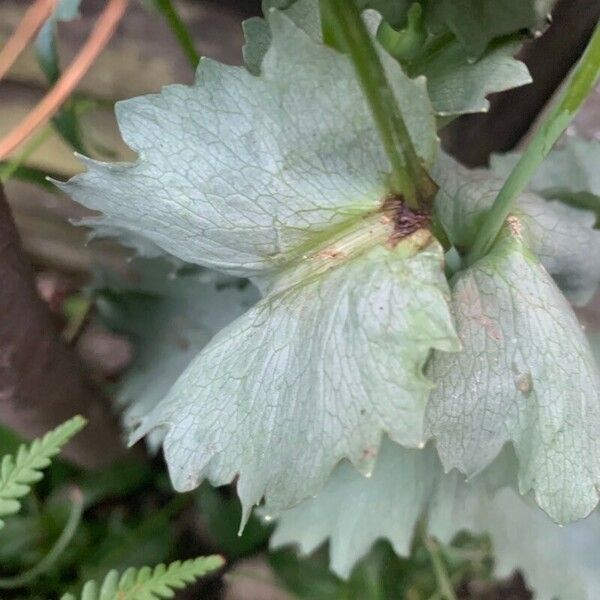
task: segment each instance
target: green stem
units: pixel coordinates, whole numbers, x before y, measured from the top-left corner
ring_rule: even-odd
[[[435,575],[438,583],[440,595],[447,600],[457,600],[456,596],[447,571],[437,543],[431,537],[426,537],[424,541],[426,547],[429,552],[431,557]]]
[[[72,502],[69,516],[66,524],[58,539],[47,554],[32,568],[20,574],[13,577],[0,579],[0,589],[12,589],[22,587],[49,570],[63,553],[71,541],[77,529],[82,517],[84,503],[82,494],[79,489],[74,489],[72,495]]]
[[[37,150],[39,147],[51,137],[53,131],[50,126],[47,126],[29,141],[21,152],[15,157],[4,162],[0,163],[0,183],[6,183]]]
[[[184,23],[170,0],[155,0],[155,4],[164,16],[171,29],[193,69],[195,70],[200,60],[200,56],[195,47],[193,39]]]
[[[487,254],[497,238],[519,194],[523,192],[534,173],[562,134],[600,77],[600,24],[598,24],[588,45],[581,59],[568,83],[564,94],[557,105],[546,118],[536,133],[519,161],[504,184],[486,217],[471,249],[466,258],[466,264],[470,265]]]
[[[389,85],[381,62],[354,0],[321,0],[321,11],[323,19],[323,31],[325,40],[349,54],[355,67],[358,78],[369,105],[392,169],[390,184],[393,192],[401,194],[411,208],[416,209],[421,204],[429,203],[436,189],[422,165],[417,154],[393,92]]]

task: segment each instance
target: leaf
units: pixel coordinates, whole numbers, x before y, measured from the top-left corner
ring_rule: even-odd
[[[453,283],[453,307],[458,333],[464,349],[455,355],[436,353],[430,365],[429,374],[437,384],[427,404],[427,432],[435,437],[442,462],[446,469],[457,468],[469,476],[479,472],[495,458],[506,442],[513,442],[519,461],[519,487],[522,494],[533,491],[537,502],[556,522],[565,523],[587,516],[597,504],[600,479],[600,450],[596,442],[600,419],[599,395],[600,377],[590,347],[572,310],[544,269],[516,238],[505,236],[486,257],[458,275]],[[517,230],[520,224],[514,218],[510,225]]]
[[[479,504],[488,505],[495,490],[511,484],[514,479],[514,457],[507,451],[484,473],[476,477],[468,485],[457,471],[445,475],[434,447],[429,445],[422,449],[405,449],[387,439],[382,442],[382,448],[371,477],[364,477],[346,463],[341,463],[318,495],[277,516],[277,527],[271,539],[271,546],[276,549],[289,544],[296,544],[302,554],[310,553],[329,540],[330,567],[339,576],[347,578],[355,564],[365,556],[376,541],[382,539],[388,540],[399,556],[410,556],[416,524],[423,518],[433,523],[435,533],[447,543],[466,526],[464,522]]]
[[[117,115],[125,141],[141,156],[135,164],[107,164],[86,160],[89,170],[62,187],[77,201],[105,215],[85,223],[142,237],[182,260],[207,266],[238,276],[271,277],[317,242],[348,222],[379,208],[386,191],[386,174],[390,169],[349,58],[310,40],[278,11],[268,14],[273,41],[262,65],[262,76],[254,77],[245,68],[229,67],[203,59],[195,87],[167,86],[160,95],[142,97],[117,104]],[[411,136],[425,164],[432,161],[438,145],[433,116],[423,83],[411,82],[395,64],[392,83],[411,125]]]
[[[377,540],[383,538],[389,540],[397,554],[403,556],[409,556],[415,526],[425,509],[438,484],[441,473],[441,466],[432,447],[421,450],[403,449],[387,439],[382,443],[381,451],[371,477],[362,477],[347,461],[339,465],[318,495],[285,512],[278,518],[277,527],[271,539],[271,547],[278,548],[294,542],[302,554],[309,554],[329,539],[330,568],[341,577],[348,577],[354,565],[367,554]]]
[[[161,401],[192,359],[208,342],[215,333],[235,319],[258,300],[258,293],[248,282],[206,271],[174,274],[172,265],[163,259],[133,261],[129,269],[134,272],[133,283],[118,280],[104,273],[96,284],[96,304],[104,324],[114,330],[129,335],[136,347],[135,359],[126,374],[120,378],[115,398],[123,411],[123,422],[129,429]],[[157,450],[162,440],[162,432],[156,431],[147,438],[151,450]]]
[[[57,35],[57,22],[71,21],[80,17],[79,8],[80,0],[59,0],[56,5],[51,15],[41,28],[35,42],[36,58],[49,83],[53,86],[60,77],[61,71],[56,39]],[[61,136],[78,152],[83,152],[84,148],[79,125],[75,99],[69,99],[61,108],[53,118],[53,124]]]
[[[260,17],[253,17],[242,22],[242,26],[245,40],[246,40],[242,50],[244,63],[249,71],[254,75],[258,76],[260,72],[261,63],[271,43],[271,35],[269,26],[266,20]]]
[[[598,168],[600,161],[600,143],[596,141],[590,141],[575,137],[566,137],[563,145],[551,151],[547,158],[536,172],[530,182],[529,189],[549,199],[560,199],[572,205],[593,210],[598,218],[600,211],[600,172]],[[490,168],[499,177],[506,178],[520,157],[519,153],[511,153],[502,155],[493,155],[491,159]]]
[[[364,478],[347,464],[339,465],[320,494],[281,514],[271,544],[274,549],[294,543],[302,554],[310,553],[329,540],[330,566],[335,573],[345,578],[378,538],[388,540],[400,556],[409,556],[415,526],[422,516],[427,522],[428,533],[448,546],[460,531],[490,535],[494,556],[494,576],[503,579],[519,568],[538,600],[594,600],[599,582],[598,541],[600,537],[600,515],[594,513],[588,519],[563,527],[558,527],[527,499],[520,497],[513,488],[515,460],[508,451],[485,471],[467,483],[455,470],[445,475],[432,445],[420,450],[404,449],[386,440],[384,444],[371,478]]]
[[[49,465],[52,459],[71,438],[85,426],[86,420],[82,417],[76,416],[47,434],[42,438],[34,440],[30,445],[22,444],[15,455],[5,455],[0,464],[0,517],[11,515],[20,510],[20,499],[29,493],[32,484],[43,478],[41,471]],[[0,520],[0,530],[4,525],[4,521]]]
[[[462,484],[454,489],[455,499],[452,514],[441,510],[429,525],[430,533],[447,543],[451,540],[460,529],[489,535],[492,542],[496,578],[506,578],[517,569],[524,574],[528,588],[534,591],[536,600],[595,600],[599,583],[598,540],[600,536],[600,516],[596,511],[587,519],[561,528],[552,523],[545,514],[519,495],[510,487],[503,488],[491,496],[480,495],[478,499],[468,485]]]
[[[488,94],[520,86],[532,82],[526,65],[513,57],[519,45],[513,41],[503,41],[496,44],[477,61],[473,61],[458,41],[447,36],[425,47],[418,58],[402,65],[411,77],[426,76],[427,88],[435,113],[441,116],[452,116],[465,113],[484,112],[489,109]],[[262,19],[254,18],[244,23],[246,42],[244,50],[246,64],[252,73],[257,74],[260,70],[260,65],[270,43],[270,33],[267,23]],[[323,41],[317,0],[297,0],[284,13],[315,41]],[[408,3],[395,1],[386,6],[386,2],[363,2],[360,7],[377,9],[389,22],[400,23],[404,20]],[[262,6],[266,13],[271,5],[266,1]],[[371,19],[375,31],[380,19]],[[396,18],[389,14],[391,10],[398,10]]]
[[[514,214],[520,219],[526,243],[540,260],[572,303],[579,305],[586,304],[595,292],[600,281],[600,261],[596,260],[600,252],[600,232],[594,228],[595,217],[591,212],[567,206],[557,201],[548,201],[534,194],[528,193],[521,196]],[[486,170],[481,169],[470,171],[463,168],[447,156],[441,156],[435,169],[434,177],[440,188],[435,201],[437,214],[452,243],[460,249],[470,247],[487,211],[492,204],[502,185],[502,181]]]
[[[36,56],[41,67],[49,82],[54,83],[58,79],[60,72],[58,52],[56,42],[56,35],[57,23],[63,21],[71,21],[80,17],[79,8],[80,0],[59,0],[56,4],[51,16],[44,24],[40,30],[36,39],[35,44]]]
[[[537,31],[544,26],[548,14],[555,0],[441,0],[438,5],[439,17],[443,19],[472,58],[477,58],[483,53],[493,39],[524,30]]]
[[[166,566],[162,564],[153,568],[145,567],[139,569],[131,568],[127,570],[119,577],[117,571],[110,571],[100,586],[96,582],[90,581],[85,584],[80,596],[81,600],[155,600],[161,598],[172,598],[175,590],[182,589],[199,578],[223,566],[224,562],[223,558],[217,555],[187,560],[183,562],[177,561]],[[76,600],[77,596],[70,594],[64,594],[60,600]]]
[[[227,484],[237,477],[237,487],[246,519],[252,506],[265,496],[267,510],[278,512],[317,492],[339,460],[347,457],[364,472],[371,469],[383,431],[400,443],[415,446],[422,443],[422,420],[431,385],[421,374],[432,347],[447,351],[456,349],[453,326],[445,299],[446,282],[441,269],[443,249],[422,230],[391,249],[378,244],[377,235],[389,235],[377,216],[370,233],[376,237],[359,251],[351,246],[348,233],[338,245],[331,245],[301,265],[251,310],[220,332],[194,360],[158,407],[143,419],[134,441],[157,427],[167,431],[163,447],[175,488],[182,491],[196,487],[205,476],[215,485]]]
[[[499,43],[493,46],[476,61],[472,61],[458,41],[453,40],[442,47],[408,66],[408,72],[411,76],[424,75],[427,79],[427,88],[436,114],[445,117],[468,113],[487,112],[490,106],[487,95],[531,83],[532,79],[525,64],[513,58],[520,44],[511,41]]]
[[[207,477],[216,486],[236,479],[245,521],[253,505],[266,495],[267,505],[281,510],[316,492],[340,459],[347,457],[364,470],[370,469],[384,431],[401,444],[420,445],[425,403],[431,385],[421,374],[432,349],[456,350],[457,344],[447,302],[448,287],[443,272],[443,252],[414,213],[415,226],[403,231],[404,206],[400,200],[386,197],[388,164],[348,57],[313,41],[284,15],[273,11],[268,17],[273,39],[257,78],[246,70],[203,61],[196,87],[172,86],[159,95],[122,103],[118,114],[126,139],[141,155],[135,165],[90,163],[90,170],[65,186],[80,202],[105,212],[98,224],[147,240],[180,258],[236,275],[250,276],[264,294],[262,301],[222,331],[197,355],[158,406],[141,420],[133,441],[153,430],[165,431],[164,451],[176,490],[190,490]],[[434,119],[422,81],[415,83],[405,77],[396,63],[388,62],[388,74],[412,126],[411,133],[425,163],[432,161],[437,145]]]

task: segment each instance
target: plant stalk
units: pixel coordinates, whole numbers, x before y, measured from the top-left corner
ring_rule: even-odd
[[[435,191],[435,187],[421,163],[415,149],[393,92],[389,84],[373,43],[354,0],[321,0],[321,9],[324,37],[327,42],[350,55],[360,83],[369,105],[392,169],[390,180],[392,192],[402,195],[407,204],[414,209],[429,204]]]
[[[188,29],[170,0],[155,0],[155,5],[165,18],[170,28],[193,69],[196,69],[200,60],[200,55],[196,49],[194,41]]]
[[[72,501],[69,516],[66,525],[58,538],[48,553],[34,566],[30,569],[14,577],[0,578],[0,589],[13,589],[25,586],[39,576],[47,572],[51,568],[64,552],[68,546],[76,532],[82,516],[84,507],[83,496],[79,489],[72,489],[71,496]]]
[[[566,90],[558,103],[541,125],[501,189],[485,219],[472,247],[466,257],[467,267],[487,254],[496,240],[519,194],[523,192],[535,172],[569,124],[600,77],[600,24],[598,24],[586,49],[567,85]]]
[[[426,547],[430,555],[439,589],[439,594],[446,600],[457,600],[455,593],[438,546],[437,542],[427,536],[424,541]]]

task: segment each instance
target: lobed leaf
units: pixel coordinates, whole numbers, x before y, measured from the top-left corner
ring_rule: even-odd
[[[378,539],[387,539],[399,555],[408,556],[417,523],[422,517],[426,521],[428,533],[447,545],[462,531],[490,535],[494,554],[494,575],[502,579],[518,569],[524,574],[528,586],[539,600],[594,600],[599,583],[598,541],[600,532],[600,517],[596,512],[586,520],[559,528],[528,499],[520,497],[513,487],[516,463],[511,453],[505,451],[494,464],[467,482],[455,470],[445,475],[432,445],[420,450],[404,449],[386,439],[371,478],[364,478],[346,463],[339,465],[324,488],[318,495],[281,514],[271,541],[271,546],[277,548],[291,544],[296,545],[302,554],[308,554],[328,540],[331,569],[340,576],[347,579],[351,570]]]
[[[436,353],[427,372],[437,384],[429,399],[426,418],[428,434],[435,437],[442,462],[446,469],[457,468],[469,476],[478,473],[496,457],[506,442],[513,442],[519,461],[519,487],[522,494],[532,491],[538,504],[557,522],[565,523],[587,516],[598,504],[600,479],[600,453],[597,443],[597,432],[600,425],[600,378],[591,349],[570,306],[541,265],[524,247],[518,238],[507,234],[486,257],[458,275],[453,283],[453,307],[456,325],[464,350],[454,355]],[[510,225],[518,234],[519,222],[514,218]]]
[[[93,581],[88,581],[84,586],[80,596],[81,600],[155,600],[174,597],[175,591],[184,588],[199,578],[223,566],[225,560],[220,556],[215,555],[182,561],[177,561],[166,566],[162,564],[153,568],[143,567],[141,569],[129,568],[120,577],[117,571],[110,571],[100,585]],[[64,594],[60,600],[77,600],[78,596],[71,594]]]
[[[134,99],[117,104],[117,115],[125,141],[141,155],[137,163],[109,165],[87,160],[88,171],[62,187],[84,206],[102,211],[104,216],[87,223],[147,241],[182,260],[214,268],[234,275],[260,278],[271,277],[323,237],[351,220],[379,208],[386,191],[386,174],[390,169],[349,58],[314,42],[279,11],[268,15],[273,39],[262,66],[261,77],[252,76],[245,68],[229,67],[203,59],[195,87],[167,86],[161,94]],[[393,83],[411,125],[411,136],[425,163],[432,162],[438,145],[432,111],[423,82],[411,82],[395,64]]]
[[[594,228],[595,217],[592,212],[568,206],[558,201],[549,201],[535,194],[525,193],[518,200],[514,215],[518,217],[522,226],[522,234],[528,247],[537,255],[571,302],[578,305],[586,304],[595,292],[600,281],[600,232]],[[462,167],[450,158],[442,155],[436,166],[434,176],[440,188],[435,201],[437,214],[452,243],[460,249],[471,245],[484,217],[502,186],[503,181],[487,170],[479,169],[470,171]]]
[[[29,493],[32,485],[42,479],[42,470],[49,466],[51,460],[71,438],[85,426],[86,420],[82,417],[76,416],[58,427],[41,438],[35,440],[28,445],[22,444],[15,455],[5,455],[0,464],[0,517],[11,515],[19,511],[21,506],[20,499]],[[0,520],[0,530],[4,525],[4,521]]]
[[[134,361],[119,381],[115,396],[117,403],[123,410],[123,422],[129,430],[159,403],[198,352],[206,345],[213,335],[240,315],[258,300],[257,290],[246,281],[199,269],[186,273],[181,269],[175,273],[172,265],[164,259],[139,260],[130,263],[130,271],[134,271],[135,282],[122,281],[103,272],[95,283],[96,306],[106,326],[130,337],[136,348]],[[151,450],[157,450],[163,438],[161,431],[155,431],[146,439]]]
[[[421,373],[432,347],[447,351],[456,350],[453,326],[446,302],[446,282],[440,267],[443,256],[441,247],[423,231],[390,249],[380,245],[378,239],[368,239],[370,249],[352,250],[347,235],[303,263],[251,310],[220,332],[192,362],[162,402],[141,423],[134,440],[158,427],[167,431],[163,446],[174,485],[180,491],[193,489],[207,476],[214,485],[224,485],[237,477],[237,487],[246,519],[250,510],[265,494],[267,510],[280,511],[317,492],[339,460],[346,457],[365,472],[371,469],[383,431],[400,443],[415,446],[421,444],[423,415],[431,385]],[[380,235],[389,235],[383,224]]]
[[[478,58],[484,52],[493,39],[524,30],[537,32],[547,24],[547,18],[555,0],[442,0],[433,4],[436,13],[435,18],[443,21],[456,36],[468,53],[471,58]]]
[[[383,432],[404,445],[421,445],[425,402],[431,385],[421,373],[432,349],[455,350],[457,345],[448,304],[442,249],[425,228],[426,216],[408,215],[416,222],[403,231],[402,200],[387,197],[387,161],[349,58],[314,41],[279,11],[268,14],[272,40],[257,78],[246,70],[203,61],[196,87],[170,86],[160,94],[123,103],[118,112],[125,139],[141,154],[136,164],[107,165],[89,161],[89,171],[64,186],[82,203],[105,212],[96,225],[157,245],[180,259],[253,278],[265,296],[258,304],[214,337],[185,370],[164,399],[142,420],[132,440],[154,431],[165,432],[164,449],[173,482],[180,491],[196,487],[205,476],[218,486],[236,479],[246,519],[250,510],[265,494],[267,505],[281,510],[316,492],[340,459],[347,457],[365,471],[371,467]],[[423,82],[412,82],[390,58],[385,68],[411,126],[411,135],[425,164],[432,162],[438,144],[434,117]]]

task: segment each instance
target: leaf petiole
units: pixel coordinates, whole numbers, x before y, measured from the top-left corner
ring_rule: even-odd
[[[170,0],[154,0],[154,4],[163,15],[177,40],[181,48],[193,69],[196,69],[200,60],[200,55],[196,49],[194,41],[188,29]]]
[[[354,0],[321,0],[321,9],[324,37],[327,42],[348,53],[354,65],[360,83],[369,105],[392,169],[390,184],[392,191],[402,195],[409,206],[414,209],[429,203],[435,191],[435,187],[428,174],[421,164],[393,92],[389,85],[381,62]]]
[[[600,24],[598,24],[584,53],[566,87],[566,91],[558,103],[541,125],[522,156],[508,177],[485,218],[473,245],[466,257],[466,265],[469,266],[487,254],[497,238],[510,211],[513,207],[517,197],[525,188],[536,170],[565,130],[600,77]]]

